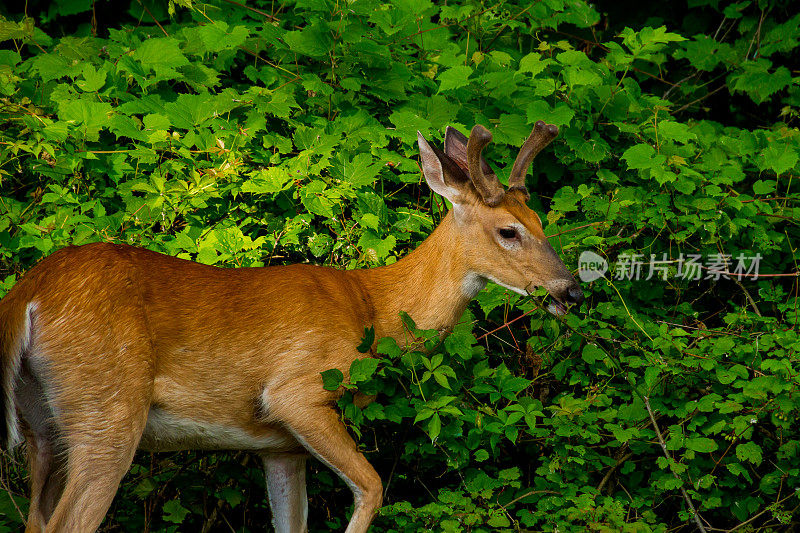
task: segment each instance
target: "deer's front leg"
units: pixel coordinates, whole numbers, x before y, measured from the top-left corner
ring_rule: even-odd
[[[358,449],[335,410],[327,404],[313,405],[300,405],[294,404],[285,409],[276,409],[271,411],[309,452],[334,471],[348,486],[353,492],[355,500],[355,508],[345,533],[366,533],[382,501],[382,486],[380,478],[377,473]]]
[[[275,533],[307,533],[307,525],[308,505],[305,474],[307,457],[302,455],[276,454],[263,456],[263,460],[266,477],[268,494],[272,515],[272,521]]]

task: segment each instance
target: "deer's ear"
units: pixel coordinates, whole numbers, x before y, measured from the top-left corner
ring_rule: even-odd
[[[461,168],[464,173],[469,174],[467,155],[467,151],[468,137],[449,125],[446,129],[444,146],[446,155]],[[480,161],[484,174],[495,174],[482,155],[481,155]]]
[[[427,183],[433,191],[448,199],[454,205],[464,204],[469,201],[470,196],[473,195],[472,186],[466,174],[454,161],[443,152],[430,145],[419,131],[418,140],[422,170]]]

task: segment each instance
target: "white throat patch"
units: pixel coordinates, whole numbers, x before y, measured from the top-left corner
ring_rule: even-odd
[[[473,298],[486,286],[487,280],[486,278],[474,272],[469,271],[462,281],[462,293],[468,298]]]

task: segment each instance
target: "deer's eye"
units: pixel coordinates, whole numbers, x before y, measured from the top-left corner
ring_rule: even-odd
[[[518,238],[518,232],[513,228],[498,228],[498,233],[501,237],[508,240],[512,240]]]

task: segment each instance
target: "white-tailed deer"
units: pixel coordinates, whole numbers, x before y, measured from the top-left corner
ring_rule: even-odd
[[[364,356],[357,349],[365,328],[373,324],[376,338],[392,336],[402,343],[405,335],[399,312],[406,311],[421,328],[448,331],[460,317],[469,301],[490,280],[523,295],[543,285],[554,299],[551,310],[560,314],[584,299],[581,290],[544,235],[539,217],[525,205],[529,197],[524,180],[532,158],[557,135],[557,127],[538,122],[514,162],[506,192],[480,154],[492,135],[480,125],[468,137],[448,127],[443,152],[433,147],[419,134],[421,164],[428,186],[454,204],[437,228],[415,251],[391,266],[350,271],[307,265],[230,269],[207,266],[126,245],[99,243],[62,249],[28,271],[0,303],[0,444],[6,448],[26,440],[32,493],[26,532],[89,532],[98,529],[136,450],[224,449],[253,450],[263,458],[275,531],[282,532],[306,531],[305,461],[309,453],[336,472],[354,492],[355,507],[346,532],[366,532],[382,501],[382,487],[379,476],[358,449],[334,409],[339,393],[324,390],[320,372],[336,367],[346,373],[354,359]]]

